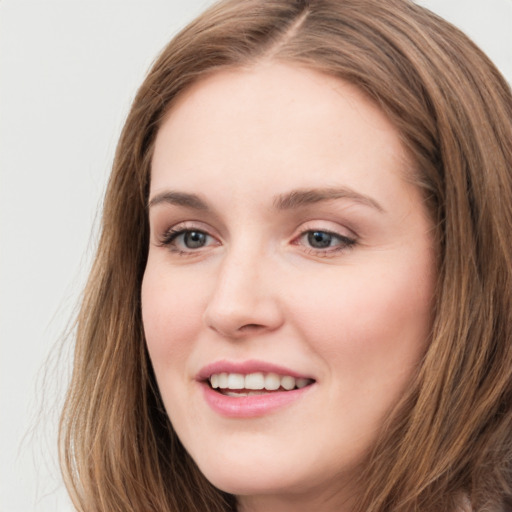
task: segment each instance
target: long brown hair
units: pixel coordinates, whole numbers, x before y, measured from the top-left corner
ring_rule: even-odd
[[[217,3],[175,37],[158,58],[135,98],[119,143],[104,204],[101,240],[79,314],[73,376],[60,426],[62,468],[74,503],[80,511],[236,511],[236,499],[217,490],[204,478],[181,445],[162,406],[145,345],[141,316],[140,290],[148,249],[147,203],[151,160],[156,131],[176,97],[193,83],[221,68],[247,66],[263,59],[295,63],[350,82],[371,97],[390,118],[417,165],[414,180],[423,191],[435,225],[438,247],[438,281],[431,342],[417,375],[385,424],[362,465],[357,512],[453,512],[461,506],[461,496],[468,498],[474,511],[505,510],[512,495],[512,102],[511,89],[485,55],[460,30],[408,0],[227,0]]]

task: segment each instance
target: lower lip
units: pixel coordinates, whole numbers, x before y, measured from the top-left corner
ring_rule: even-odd
[[[281,391],[258,395],[234,397],[224,395],[214,390],[207,384],[201,383],[205,399],[209,406],[216,412],[226,417],[239,418],[248,418],[262,416],[287,406],[300,399],[306,393],[310,390],[313,385],[309,385],[303,388],[289,391]]]

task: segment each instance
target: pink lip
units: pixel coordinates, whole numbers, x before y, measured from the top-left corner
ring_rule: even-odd
[[[221,373],[235,373],[246,374],[258,372],[268,373],[272,372],[281,375],[288,375],[297,378],[309,378],[287,368],[257,360],[249,360],[242,362],[218,361],[202,368],[196,378],[200,385],[206,402],[214,411],[223,416],[233,418],[247,418],[263,416],[293,403],[305,395],[314,385],[309,385],[300,389],[296,389],[289,391],[276,391],[258,395],[234,397],[224,395],[212,389],[207,381],[212,374]]]
[[[197,375],[196,380],[201,381],[207,380],[212,374],[223,373],[233,373],[246,374],[259,372],[268,373],[275,373],[284,376],[291,376],[297,378],[312,378],[308,376],[302,375],[285,367],[262,361],[256,360],[249,360],[241,362],[234,362],[223,360],[208,365],[202,368]]]
[[[223,416],[233,418],[248,418],[262,416],[269,413],[286,406],[298,400],[311,389],[313,385],[309,385],[303,388],[290,391],[276,391],[261,395],[257,395],[237,397],[227,396],[220,393],[214,390],[204,381],[201,385],[204,397],[209,406],[216,412]]]

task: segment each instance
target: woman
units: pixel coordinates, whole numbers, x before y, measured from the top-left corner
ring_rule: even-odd
[[[512,225],[512,99],[509,87],[486,57],[461,32],[422,8],[404,0],[226,1],[215,5],[183,31],[165,48],[139,91],[121,137],[105,202],[102,237],[79,317],[74,371],[61,429],[63,465],[72,497],[78,510],[241,510],[410,511],[509,510],[512,493],[512,349],[511,345]]]

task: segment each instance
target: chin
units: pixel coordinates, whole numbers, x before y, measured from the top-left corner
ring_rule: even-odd
[[[244,450],[219,450],[211,449],[203,451],[199,456],[191,455],[203,474],[212,485],[225,492],[236,495],[273,494],[288,490],[292,493],[294,488],[300,489],[303,483],[302,466],[297,463],[297,456],[292,462],[281,454],[265,454],[263,450],[255,448],[252,453]]]
[[[292,494],[304,489],[303,485],[293,481],[295,479],[290,479],[281,472],[277,471],[267,471],[262,468],[245,471],[243,470],[232,470],[228,467],[220,468],[216,467],[214,471],[204,471],[200,468],[207,479],[217,488],[227,493],[239,496],[270,495],[279,494]]]
[[[208,457],[201,457],[195,458],[196,463],[203,474],[215,487],[227,493],[239,496],[274,495],[294,495],[307,494],[323,487],[337,471],[331,467],[323,467],[310,458],[308,452],[304,453],[304,457],[297,457],[298,450],[289,457],[281,451],[274,449],[270,455],[260,448],[255,448],[252,453],[234,450],[230,453],[211,451]]]

